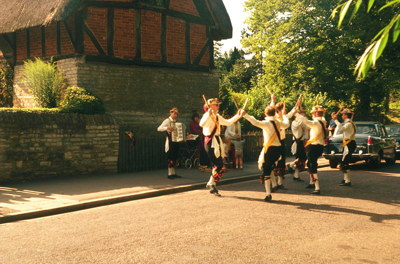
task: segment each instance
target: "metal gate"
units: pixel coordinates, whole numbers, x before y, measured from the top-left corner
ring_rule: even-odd
[[[119,147],[118,168],[118,172],[130,172],[166,168],[166,163],[164,148],[165,144],[165,135],[148,135],[134,136],[134,142],[127,134],[132,130],[126,127],[122,127],[119,132]]]

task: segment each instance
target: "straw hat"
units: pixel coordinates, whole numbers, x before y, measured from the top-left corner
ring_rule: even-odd
[[[317,105],[313,107],[312,108],[310,112],[310,113],[319,112],[324,112],[327,110],[325,109],[320,105]]]
[[[212,104],[217,105],[221,104],[221,103],[218,98],[212,98],[207,100],[208,105],[214,105]]]

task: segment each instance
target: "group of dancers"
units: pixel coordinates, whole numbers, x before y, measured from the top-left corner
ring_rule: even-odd
[[[212,168],[211,175],[206,185],[210,193],[220,197],[217,185],[224,172],[223,156],[225,152],[223,142],[221,138],[221,126],[228,126],[236,122],[243,117],[253,125],[262,129],[263,133],[263,147],[258,158],[258,167],[262,173],[261,180],[265,187],[266,193],[264,200],[268,202],[272,200],[272,192],[285,188],[283,184],[284,175],[289,171],[293,172],[294,181],[304,182],[298,175],[307,167],[309,175],[309,183],[306,188],[314,189],[310,194],[317,195],[321,194],[318,173],[318,158],[322,155],[327,134],[327,127],[324,117],[326,110],[320,104],[311,108],[312,120],[307,120],[306,111],[301,108],[302,104],[300,98],[290,112],[286,113],[285,102],[276,102],[276,96],[271,94],[271,104],[264,109],[265,120],[259,120],[246,113],[245,106],[228,120],[219,114],[220,101],[216,98],[207,99],[204,106],[205,112],[199,123],[203,130],[204,140],[204,147],[209,157]],[[339,185],[344,186],[352,186],[349,171],[349,162],[356,147],[355,138],[356,127],[352,121],[352,112],[348,109],[341,111],[343,122],[338,121],[339,112],[332,116],[338,128],[343,131],[343,158],[339,166],[343,172],[343,180]],[[158,131],[162,131],[167,133],[165,149],[168,161],[168,178],[171,179],[180,177],[175,172],[177,158],[180,146],[171,140],[171,135],[175,128],[174,124],[179,113],[177,108],[171,108],[169,117],[158,127]],[[295,117],[291,125],[294,141],[291,150],[295,157],[294,161],[287,166],[285,144],[286,130],[290,125],[290,120]]]

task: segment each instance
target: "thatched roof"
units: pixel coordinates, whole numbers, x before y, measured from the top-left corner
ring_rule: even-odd
[[[85,0],[0,0],[0,34],[13,32],[22,29],[38,26],[46,25],[54,21],[60,21],[65,20],[68,16],[85,2]],[[230,19],[222,0],[207,0],[211,9],[212,17],[216,26],[213,36],[217,39],[224,39],[232,37],[232,27]]]
[[[54,21],[58,21],[66,19],[84,0],[0,0],[0,33],[7,33],[22,29],[48,24]]]
[[[209,0],[209,2],[214,22],[216,24],[216,28],[217,32],[214,34],[217,40],[218,39],[227,39],[232,37],[232,26],[230,18],[227,12],[224,4],[222,0]]]

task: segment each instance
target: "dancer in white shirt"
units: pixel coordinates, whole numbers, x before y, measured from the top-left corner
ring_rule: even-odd
[[[241,118],[245,114],[245,110],[239,110],[237,114],[233,117],[227,120],[220,115],[218,113],[221,102],[219,102],[218,98],[207,99],[207,110],[201,119],[199,125],[203,128],[204,140],[204,146],[213,167],[211,176],[206,186],[210,191],[210,193],[220,196],[215,184],[219,181],[223,174],[223,154],[225,156],[224,145],[220,136],[221,134],[221,125],[228,126],[232,124]]]

